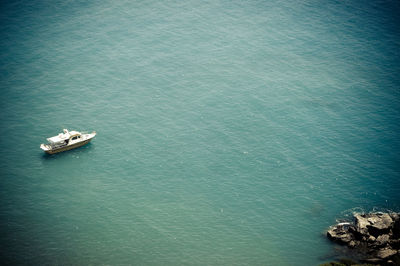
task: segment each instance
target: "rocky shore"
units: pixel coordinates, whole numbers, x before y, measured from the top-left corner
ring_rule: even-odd
[[[361,261],[363,263],[383,265],[400,265],[400,213],[380,213],[356,214],[355,213],[353,222],[342,222],[330,227],[330,228],[327,232],[327,237],[333,241],[346,246],[353,250],[362,258]]]

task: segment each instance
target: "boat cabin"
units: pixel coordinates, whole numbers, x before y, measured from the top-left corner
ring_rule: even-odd
[[[52,148],[63,147],[61,146],[71,145],[77,142],[81,141],[81,133],[76,131],[69,131],[66,129],[63,130],[64,133],[61,133],[58,135],[47,139],[49,143]]]

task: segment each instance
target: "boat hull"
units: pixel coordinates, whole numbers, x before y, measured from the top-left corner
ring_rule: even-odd
[[[88,143],[93,139],[89,139],[81,142],[66,146],[61,147],[56,149],[48,150],[44,151],[48,154],[53,154],[69,150],[77,148],[87,144]]]

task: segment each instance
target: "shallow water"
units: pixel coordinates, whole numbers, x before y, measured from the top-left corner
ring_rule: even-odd
[[[1,261],[13,264],[47,265],[317,265],[338,256],[323,234],[328,226],[356,211],[400,210],[399,138],[400,34],[399,26],[400,4],[396,1],[369,3],[358,1],[325,2],[273,1],[68,1],[21,1],[0,4],[0,86],[1,90],[0,139],[0,189]],[[96,130],[98,134],[91,144],[78,149],[51,156],[44,155],[38,146],[48,137],[58,134],[64,128],[79,130]]]

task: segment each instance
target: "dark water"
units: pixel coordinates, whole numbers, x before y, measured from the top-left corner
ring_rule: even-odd
[[[1,261],[11,264],[42,265],[317,265],[338,256],[323,234],[328,226],[356,211],[400,210],[399,136],[400,120],[400,3],[396,1],[111,1],[22,1],[0,3],[0,145],[0,238]],[[99,133],[90,145],[51,157],[44,155],[38,146],[64,128],[79,130],[95,130]]]

